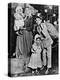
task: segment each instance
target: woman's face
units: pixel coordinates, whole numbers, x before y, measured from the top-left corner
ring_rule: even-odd
[[[38,25],[41,24],[42,20],[40,18],[36,18],[36,22]]]
[[[25,11],[25,15],[30,17],[31,15],[31,10],[28,9],[30,8],[26,8]]]

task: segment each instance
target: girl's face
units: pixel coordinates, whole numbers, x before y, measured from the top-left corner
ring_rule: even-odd
[[[36,18],[36,22],[38,25],[41,24],[42,20],[40,18]]]
[[[37,39],[36,42],[38,44],[40,44],[41,40],[39,39]]]

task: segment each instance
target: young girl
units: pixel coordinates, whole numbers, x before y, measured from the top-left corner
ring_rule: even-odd
[[[37,72],[37,69],[42,67],[41,56],[41,54],[42,48],[40,35],[36,34],[35,36],[34,43],[32,46],[31,51],[32,53],[29,64],[28,63],[28,67],[32,68],[32,70],[33,68],[32,73]]]

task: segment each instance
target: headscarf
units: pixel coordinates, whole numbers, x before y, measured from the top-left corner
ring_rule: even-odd
[[[36,34],[34,38],[35,43],[36,41],[37,38],[41,38],[39,34]]]

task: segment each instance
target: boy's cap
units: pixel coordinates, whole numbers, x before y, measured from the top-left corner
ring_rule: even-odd
[[[37,18],[43,19],[43,17],[41,13],[37,13],[36,15],[36,19]]]

